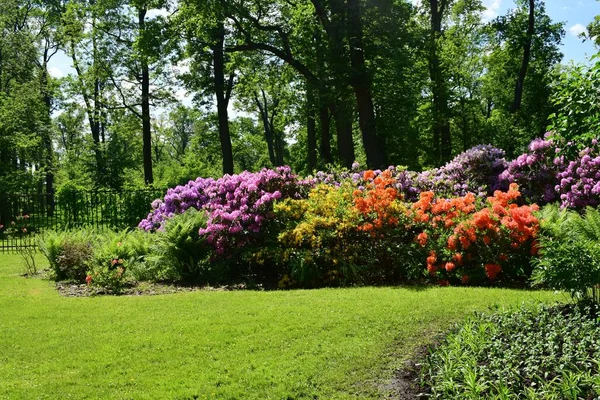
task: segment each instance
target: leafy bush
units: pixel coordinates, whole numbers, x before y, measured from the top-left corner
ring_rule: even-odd
[[[280,288],[297,285],[309,286],[337,285],[353,281],[358,273],[357,268],[360,264],[360,249],[354,245],[368,239],[368,235],[358,231],[356,226],[358,215],[352,207],[352,196],[353,186],[347,182],[339,186],[319,185],[309,193],[308,199],[288,199],[275,205],[274,210],[277,218],[284,226],[278,236],[278,241],[281,248],[281,259],[288,266],[281,275]]]
[[[506,162],[504,158],[504,151],[489,145],[478,145],[458,155],[451,161],[442,167],[419,173],[414,180],[414,185],[421,191],[432,191],[445,196],[463,196],[470,192],[482,197],[489,195],[502,187],[498,177],[506,169]]]
[[[432,351],[423,365],[422,374],[422,383],[430,392],[432,398],[449,399],[475,399],[486,398],[509,399],[515,398],[538,399],[566,399],[597,398],[600,394],[600,373],[598,360],[600,356],[600,326],[598,320],[590,316],[589,310],[582,310],[573,306],[555,306],[539,305],[488,316],[478,315],[461,324],[454,333],[450,334],[440,346]]]
[[[94,231],[86,229],[80,230],[70,230],[62,232],[57,232],[53,231],[47,232],[39,239],[39,247],[41,252],[48,260],[55,280],[73,280],[84,283],[89,265],[93,258],[94,247],[99,240],[98,236]]]
[[[285,225],[278,237],[279,244],[282,248],[282,259],[289,264],[290,277],[284,278],[285,285],[317,286],[359,283],[397,283],[419,275],[421,265],[410,261],[415,260],[414,254],[413,233],[409,226],[406,204],[401,201],[402,196],[396,187],[391,170],[380,172],[365,171],[361,180],[363,184],[356,189],[353,180],[345,180],[339,186],[319,185],[309,193],[308,199],[295,200],[289,199],[275,205],[276,216]]]
[[[131,280],[131,275],[128,269],[135,259],[127,251],[127,247],[123,245],[128,241],[128,232],[125,230],[118,232],[106,231],[97,242],[94,249],[93,259],[90,265],[86,279],[88,285],[92,285],[103,288],[115,293],[119,293]]]
[[[581,150],[590,144],[591,140],[596,138],[600,129],[600,104],[597,100],[597,94],[600,89],[600,61],[596,56],[596,63],[590,67],[580,65],[576,66],[571,66],[562,74],[551,99],[558,111],[550,117],[550,130],[566,140],[566,142],[570,141],[577,145],[577,150]]]
[[[535,268],[532,277],[534,283],[554,289],[567,291],[575,299],[582,302],[590,301],[600,305],[600,292],[598,288],[600,284],[600,211],[593,208],[587,208],[584,216],[573,211],[559,210],[557,206],[547,206],[541,212],[541,233],[539,237],[539,251],[540,257],[534,260]]]
[[[138,270],[139,277],[148,280],[157,281],[161,280],[195,282],[209,279],[208,272],[202,263],[208,258],[209,250],[206,244],[206,238],[200,235],[199,231],[206,227],[207,220],[206,213],[192,208],[168,220],[161,231],[145,235],[151,235],[153,241],[149,246],[145,264],[145,270]]]
[[[557,181],[556,190],[560,196],[562,206],[570,208],[582,209],[588,206],[596,206],[600,205],[600,150],[597,139],[593,138],[591,147],[587,147],[579,152],[578,156],[563,166],[557,174]]]
[[[64,215],[62,220],[67,228],[71,228],[81,222],[84,217],[86,206],[85,198],[83,195],[84,188],[72,182],[68,182],[58,188],[56,196],[57,205],[63,210]]]

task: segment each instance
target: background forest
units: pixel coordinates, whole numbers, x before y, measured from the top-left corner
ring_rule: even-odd
[[[560,104],[570,100],[560,94],[572,91],[572,75],[585,72],[579,67],[562,65],[559,47],[565,34],[562,23],[550,19],[541,0],[518,0],[514,9],[490,21],[483,20],[481,0],[295,0],[2,0],[0,6],[0,186],[5,192],[36,191],[51,193],[64,185],[119,189],[149,185],[166,188],[196,178],[284,165],[302,174],[336,165],[349,168],[355,160],[372,169],[398,165],[420,170],[444,164],[455,155],[483,142],[504,149],[508,160],[521,153],[534,138],[542,136],[550,123],[561,126]],[[70,58],[75,73],[57,80],[49,72],[49,62],[59,53]],[[193,97],[193,106],[183,104],[181,92]],[[595,37],[596,25],[588,26],[588,37]]]

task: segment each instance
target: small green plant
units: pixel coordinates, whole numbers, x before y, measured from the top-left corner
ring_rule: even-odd
[[[124,259],[112,258],[114,259],[106,260],[102,265],[94,264],[94,265],[85,278],[86,283],[90,286],[94,285],[107,290],[112,293],[119,294],[130,282],[129,276],[126,268]]]
[[[560,210],[557,206],[546,206],[541,213],[541,234],[539,238],[540,257],[533,260],[535,268],[532,277],[533,282],[538,285],[568,292],[574,300],[584,303],[591,302],[600,306],[600,212],[593,208],[587,208],[585,214],[581,215],[573,211]]]
[[[38,274],[37,266],[35,257],[37,253],[35,247],[31,246],[24,247],[20,247],[18,251],[21,258],[25,267],[25,274],[28,276],[33,276]]]
[[[48,259],[54,279],[58,281],[63,280],[73,280],[84,283],[89,265],[93,257],[95,244],[99,242],[99,236],[95,231],[87,229],[80,229],[61,232],[51,231],[44,234],[38,241],[40,252]]]
[[[596,398],[600,393],[598,382],[600,347],[600,325],[590,309],[583,309],[572,305],[564,306],[536,305],[490,315],[476,315],[461,325],[437,348],[432,351],[422,366],[422,384],[429,391],[432,398],[449,399],[476,399],[483,398],[506,399],[520,398],[533,399],[565,399]]]

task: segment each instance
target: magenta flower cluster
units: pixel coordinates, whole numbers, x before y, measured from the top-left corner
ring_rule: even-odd
[[[261,232],[261,228],[272,218],[272,203],[276,200],[284,198],[300,198],[305,186],[291,171],[289,167],[279,167],[273,170],[264,169],[257,173],[244,172],[236,175],[225,175],[217,180],[199,178],[184,185],[169,190],[163,200],[157,200],[152,204],[153,210],[148,217],[140,222],[139,227],[146,230],[160,229],[164,221],[191,208],[207,211],[208,220],[206,228],[201,229],[199,234],[206,236],[208,242],[215,247],[217,254],[221,255],[231,248],[241,247]]]
[[[557,175],[557,183],[555,187],[555,192],[560,196],[561,206],[569,208],[583,208],[587,206],[598,206],[600,203],[600,151],[597,140],[593,139],[592,146],[581,151],[576,159],[566,162],[563,157],[558,158],[557,165],[562,166]]]
[[[557,182],[557,173],[562,165],[562,158],[557,157],[556,147],[553,141],[547,133],[544,139],[538,138],[532,141],[529,146],[527,153],[522,154],[508,164],[507,168],[499,176],[500,182],[507,186],[511,183],[517,183],[523,196],[530,202],[541,204],[552,202],[558,199],[558,195],[555,189]]]

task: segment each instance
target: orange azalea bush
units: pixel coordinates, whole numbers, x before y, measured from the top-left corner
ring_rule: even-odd
[[[374,283],[395,282],[416,278],[419,274],[420,267],[415,263],[414,250],[412,242],[415,232],[410,220],[407,204],[402,201],[402,195],[395,186],[396,182],[389,169],[376,176],[372,171],[366,171],[363,176],[364,186],[353,191],[354,208],[360,217],[357,229],[369,234],[370,239],[361,245],[364,249],[362,253],[369,259],[373,267],[368,270],[369,274],[367,280]]]
[[[538,210],[537,205],[516,205],[520,193],[516,184],[512,184],[507,192],[496,191],[486,202],[478,201],[474,195],[470,194],[452,199],[436,198],[433,192],[423,192],[418,201],[411,206],[410,214],[415,225],[420,229],[414,241],[422,251],[429,275],[444,285],[454,282],[465,284],[484,280],[495,281],[499,279],[516,280],[527,278],[530,274],[529,258],[538,251],[535,239],[539,229],[539,222],[533,212]]]
[[[390,170],[386,170],[375,178],[372,171],[366,171],[363,178],[367,183],[364,189],[356,189],[353,193],[354,206],[362,217],[363,222],[358,228],[363,231],[368,232],[374,237],[384,234],[384,229],[397,227],[399,222],[399,217],[403,214],[404,206],[399,200],[401,200],[401,195],[393,185],[395,181],[391,176]]]

